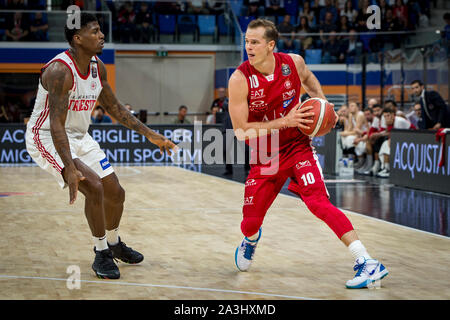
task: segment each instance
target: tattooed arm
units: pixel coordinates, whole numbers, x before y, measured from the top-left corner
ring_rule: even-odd
[[[71,72],[65,65],[59,62],[54,62],[45,70],[42,76],[42,84],[48,93],[50,128],[52,139],[55,147],[64,165],[63,176],[69,186],[70,204],[73,204],[76,199],[79,181],[84,180],[83,175],[76,168],[71,155],[69,143],[66,132],[65,127],[68,105],[69,91],[71,90],[73,83]]]
[[[143,135],[151,142],[159,147],[162,153],[165,149],[170,154],[173,152],[170,150],[176,150],[175,144],[162,135],[157,133],[149,128],[138,119],[127,109],[119,102],[107,81],[107,71],[102,61],[98,58],[98,65],[103,88],[99,97],[99,102],[108,112],[112,116],[123,125]]]

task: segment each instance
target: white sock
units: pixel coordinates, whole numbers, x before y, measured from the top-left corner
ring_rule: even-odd
[[[355,260],[362,256],[367,260],[368,259],[372,259],[369,254],[368,254],[366,249],[360,240],[354,240],[348,247]]]
[[[97,237],[93,236],[93,238],[96,250],[98,251],[102,251],[103,250],[108,249],[108,247],[106,239],[106,235],[102,237]]]
[[[258,239],[259,235],[259,230],[257,233],[249,237],[246,238],[250,240],[252,241],[256,241]]]
[[[110,245],[116,245],[119,241],[119,227],[117,228],[112,230],[108,230],[106,231],[107,241]]]

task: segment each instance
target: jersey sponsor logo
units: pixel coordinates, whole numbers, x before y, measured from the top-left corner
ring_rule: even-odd
[[[291,74],[291,70],[288,64],[282,64],[282,67],[281,68],[283,76],[287,76]]]
[[[253,186],[257,185],[256,184],[256,180],[254,179],[248,179],[245,184],[246,187]]]
[[[283,92],[282,96],[284,101],[285,100],[292,99],[294,96],[295,98],[296,90],[294,89],[291,90],[286,92]]]
[[[261,99],[265,97],[264,93],[264,89],[261,89],[257,90],[253,90],[252,89],[250,98],[251,100],[256,99]]]
[[[274,74],[270,74],[272,75],[266,76],[266,80],[270,82],[274,80]]]
[[[284,87],[288,90],[292,87],[292,83],[289,79],[284,82]]]
[[[268,105],[265,101],[261,100],[257,100],[259,101],[253,101],[251,102],[249,107],[250,111],[255,112],[262,112],[267,110],[268,109]]]
[[[107,159],[106,156],[104,159],[100,161],[100,164],[103,170],[105,170],[110,167],[111,167],[111,165]]]
[[[93,90],[94,91],[97,87],[97,83],[94,81],[92,81],[91,84],[91,90]]]
[[[307,161],[299,161],[296,165],[296,169],[298,170],[304,167],[311,166],[312,166],[309,160],[305,160]]]
[[[96,102],[96,100],[80,99],[77,100],[71,99],[68,105],[68,110],[73,111],[85,111],[92,110]]]
[[[249,205],[253,205],[253,198],[255,197],[251,196],[248,196],[250,197],[245,197],[244,202],[244,206]]]
[[[291,99],[284,101],[283,102],[283,108],[287,108],[291,102],[292,102],[294,98],[291,98]]]

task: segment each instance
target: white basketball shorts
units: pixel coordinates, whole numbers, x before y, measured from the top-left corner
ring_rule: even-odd
[[[26,147],[28,152],[37,165],[54,176],[61,188],[67,187],[62,175],[62,171],[64,165],[54,146],[50,131],[42,130],[38,130],[36,134],[29,128],[26,133]],[[76,137],[67,133],[71,154],[73,159],[79,158],[85,164],[91,168],[101,179],[114,172],[113,168],[107,159],[105,154],[96,141],[87,133],[81,137]]]

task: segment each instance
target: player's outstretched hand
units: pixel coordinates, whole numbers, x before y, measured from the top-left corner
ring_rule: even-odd
[[[299,109],[300,103],[293,108],[290,111],[285,118],[287,122],[287,127],[296,127],[305,129],[309,129],[308,124],[313,123],[313,120],[307,118],[315,116],[313,112],[308,112],[314,107],[310,106],[304,107]]]
[[[179,148],[171,141],[162,135],[158,134],[150,136],[148,138],[150,142],[156,145],[160,148],[160,153],[163,154],[165,150],[170,155],[177,152]]]
[[[76,170],[71,170],[67,172],[66,178],[69,188],[70,204],[74,203],[77,197],[77,194],[79,182],[85,180],[85,178],[82,173],[78,170],[74,169]]]

